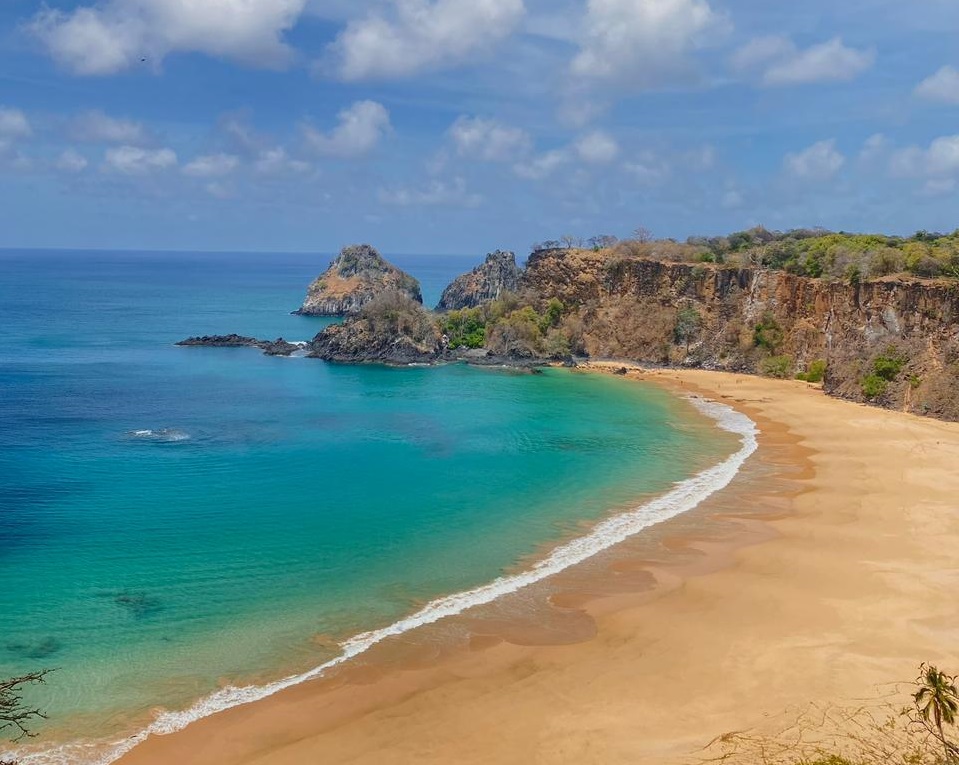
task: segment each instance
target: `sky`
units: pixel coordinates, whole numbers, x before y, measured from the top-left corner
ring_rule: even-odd
[[[959,224],[959,2],[952,0],[370,0],[4,0],[0,6],[0,247],[331,252],[350,242],[370,242],[385,252],[480,254],[502,247],[524,253],[538,240],[610,234],[623,237],[642,226],[661,238],[721,234],[761,224],[772,229],[819,226],[839,230],[911,233],[919,229],[953,231]]]

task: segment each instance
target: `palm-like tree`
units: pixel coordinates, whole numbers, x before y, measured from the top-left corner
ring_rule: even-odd
[[[920,718],[927,725],[932,724],[944,748],[947,763],[957,763],[957,748],[949,743],[944,734],[944,725],[954,725],[959,711],[959,691],[956,686],[956,678],[938,670],[936,666],[924,664],[920,665],[920,675],[917,679],[918,689],[913,697]]]

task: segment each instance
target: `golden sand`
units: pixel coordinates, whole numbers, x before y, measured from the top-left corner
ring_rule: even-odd
[[[459,620],[470,636],[467,647],[444,649],[425,635],[411,634],[332,676],[205,719],[176,734],[150,739],[121,760],[122,765],[302,765],[306,763],[484,763],[591,763],[696,763],[709,741],[729,731],[771,729],[786,711],[812,702],[847,704],[884,695],[890,682],[910,680],[923,659],[959,669],[959,426],[839,401],[804,383],[695,371],[663,371],[630,375],[703,394],[743,410],[761,425],[760,452],[736,482],[686,518],[669,522],[600,561],[560,575],[551,602],[535,619],[511,620],[509,612]]]

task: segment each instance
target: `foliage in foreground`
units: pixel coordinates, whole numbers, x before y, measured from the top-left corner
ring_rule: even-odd
[[[813,705],[786,716],[779,730],[772,734],[761,734],[750,731],[731,732],[717,738],[704,748],[699,764],[720,763],[727,765],[959,765],[959,751],[951,732],[959,716],[959,696],[955,678],[930,665],[922,664],[911,694],[911,705],[902,709],[891,696],[874,706],[847,708]]]

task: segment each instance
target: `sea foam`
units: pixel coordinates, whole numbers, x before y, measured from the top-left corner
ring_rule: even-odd
[[[132,438],[163,443],[173,443],[191,440],[191,435],[184,431],[173,428],[164,428],[159,430],[145,429],[131,431],[127,434]]]
[[[186,710],[161,712],[152,724],[137,734],[110,746],[107,752],[96,744],[72,744],[44,752],[19,756],[20,765],[109,765],[153,735],[166,735],[179,731],[195,721],[232,708],[258,701],[317,677],[366,651],[386,639],[464,612],[536,583],[584,561],[650,527],[692,510],[713,494],[729,485],[746,461],[758,448],[758,428],[750,418],[726,405],[691,395],[688,399],[700,412],[714,420],[721,429],[739,436],[740,448],[724,461],[676,484],[665,494],[599,523],[587,534],[559,546],[530,568],[522,572],[501,577],[485,585],[433,600],[418,611],[383,628],[359,634],[343,643],[339,656],[306,672],[260,686],[226,687],[202,699]]]

